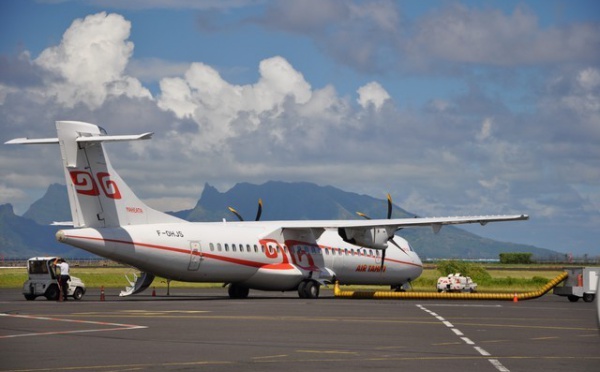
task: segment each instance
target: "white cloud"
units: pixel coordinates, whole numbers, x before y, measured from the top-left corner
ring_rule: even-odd
[[[373,105],[377,111],[386,101],[390,99],[390,97],[386,90],[377,82],[371,82],[363,86],[358,89],[357,92],[359,94],[358,103],[364,108],[368,108],[369,105]]]
[[[44,94],[51,97],[55,97],[58,102],[68,107],[72,107],[79,103],[83,103],[92,109],[97,108],[105,101],[108,96],[120,96],[152,98],[150,92],[136,79],[124,75],[125,68],[133,52],[133,43],[127,40],[130,33],[130,22],[125,20],[121,15],[102,12],[74,21],[64,34],[60,44],[43,51],[34,63],[55,74],[55,80],[48,82],[44,90]]]
[[[596,64],[582,63],[579,68],[561,68],[539,75],[555,83],[537,85],[529,113],[513,112],[487,85],[485,74],[464,93],[448,94],[433,92],[428,107],[401,107],[377,81],[357,88],[357,96],[341,96],[333,85],[315,87],[283,57],[277,56],[260,61],[257,80],[241,85],[228,81],[218,67],[200,62],[181,64],[145,59],[132,64],[133,45],[129,38],[130,23],[121,16],[101,13],[74,22],[58,45],[43,52],[34,61],[15,59],[6,64],[24,63],[19,68],[5,70],[27,72],[35,68],[35,79],[25,84],[4,81],[0,73],[0,121],[5,139],[22,136],[54,136],[53,121],[62,118],[85,120],[99,124],[112,133],[157,132],[152,141],[110,146],[112,163],[140,196],[161,209],[191,208],[199,196],[204,182],[220,185],[271,180],[310,181],[374,195],[391,192],[402,206],[418,214],[439,215],[524,212],[544,218],[569,215],[574,226],[583,220],[594,221],[593,203],[581,208],[582,200],[600,201],[597,187],[600,137],[599,74]],[[0,161],[4,177],[0,189],[0,202],[15,202],[28,187],[44,188],[62,179],[59,149],[40,147],[17,150],[0,145]],[[489,20],[489,31],[479,36],[488,43],[491,30],[504,30],[497,37],[513,41],[511,26],[532,27],[536,35],[545,34],[527,13],[508,15],[488,10],[463,9],[464,28],[475,31],[483,23],[475,19],[477,15]],[[372,3],[330,3],[349,12],[337,14],[347,20],[364,18],[378,30],[401,33],[393,2],[387,15],[369,7]],[[353,40],[357,46],[351,53],[364,53],[367,61],[376,54],[362,38],[364,28],[351,29],[349,20],[341,26],[332,23],[323,46],[335,38],[349,42],[336,51],[340,56]],[[462,63],[451,51],[414,45],[424,58]],[[160,90],[153,101],[141,81],[160,81]],[[446,7],[427,20],[446,16],[459,21],[460,11]],[[486,61],[490,56],[470,50],[465,59]],[[460,28],[451,31],[448,40],[460,36]],[[578,199],[570,183],[585,197]],[[407,47],[401,41],[395,48]]]
[[[598,69],[590,67],[580,71],[577,77],[577,80],[581,87],[586,90],[592,90],[600,86],[600,72]]]
[[[390,1],[345,2],[333,1],[290,2],[271,2],[264,17],[260,22],[268,27],[304,35],[312,40],[325,53],[333,57],[340,64],[348,66],[360,71],[377,71],[383,73],[391,71],[444,71],[453,75],[460,71],[457,67],[464,63],[476,63],[491,67],[528,66],[538,63],[554,64],[587,61],[593,63],[600,57],[600,25],[596,23],[568,23],[551,27],[543,27],[536,14],[526,5],[516,5],[510,13],[491,7],[468,6],[458,3],[446,3],[415,19],[404,13],[397,3]]]
[[[477,140],[480,141],[484,141],[487,139],[489,139],[492,133],[492,128],[493,120],[490,118],[485,118],[482,124],[480,132],[476,135]]]

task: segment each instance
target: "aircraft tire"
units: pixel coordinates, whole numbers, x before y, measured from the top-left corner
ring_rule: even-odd
[[[249,293],[249,288],[233,283],[229,285],[228,292],[230,298],[235,299],[243,299],[248,297]]]
[[[298,294],[300,298],[306,298],[305,287],[308,282],[309,281],[301,281],[298,287]]]
[[[304,294],[304,297],[300,296],[303,298],[314,299],[318,298],[320,290],[320,284],[312,280],[309,280],[304,282],[305,283],[303,287],[302,293]],[[300,286],[299,289],[300,291]]]

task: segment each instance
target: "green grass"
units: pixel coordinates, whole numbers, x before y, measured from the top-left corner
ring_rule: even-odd
[[[562,272],[562,269],[552,269],[542,271],[536,270],[487,270],[491,277],[482,281],[477,281],[479,292],[496,292],[531,291],[539,288]],[[131,278],[134,270],[123,267],[97,268],[76,267],[71,269],[71,275],[81,278],[88,288],[99,288],[103,286],[107,288],[125,288],[128,284],[124,276],[128,273]],[[27,274],[25,268],[1,268],[0,273],[0,288],[20,288],[27,279]],[[441,275],[436,269],[426,268],[421,276],[412,283],[414,291],[435,291],[437,280]],[[192,283],[172,281],[171,288],[196,288],[221,287],[222,283]],[[151,287],[160,288],[167,288],[167,281],[162,278],[156,278]],[[387,287],[378,286],[352,286],[352,288],[362,289],[379,290],[387,289]]]

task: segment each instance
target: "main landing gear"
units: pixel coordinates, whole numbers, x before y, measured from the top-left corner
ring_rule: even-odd
[[[313,299],[318,298],[320,291],[320,283],[314,280],[308,279],[301,282],[298,287],[298,294],[300,298]],[[239,284],[233,283],[228,284],[228,294],[231,299],[244,299],[248,297],[249,293],[249,288],[245,286]]]
[[[309,299],[318,298],[320,290],[320,285],[317,281],[311,280],[304,280],[299,284],[298,289],[298,293],[300,298],[307,298]]]
[[[235,299],[244,299],[248,297],[249,293],[249,288],[235,283],[231,283],[228,288],[228,293],[230,298]]]

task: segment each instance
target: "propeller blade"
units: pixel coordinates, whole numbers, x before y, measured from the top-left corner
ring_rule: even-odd
[[[258,204],[258,208],[257,213],[255,219],[255,221],[259,221],[262,213],[262,199],[259,198]]]
[[[391,219],[392,211],[392,201],[391,196],[388,192],[387,197],[387,219]]]
[[[372,219],[371,218],[365,214],[361,212],[356,212],[357,215],[364,218],[368,220]]]
[[[229,211],[235,215],[240,221],[244,221],[241,215],[232,207],[228,207]]]

